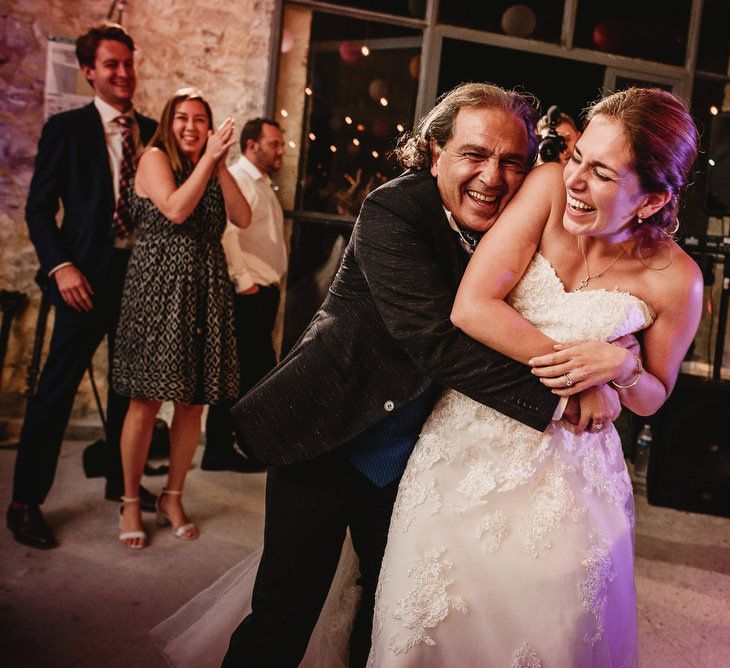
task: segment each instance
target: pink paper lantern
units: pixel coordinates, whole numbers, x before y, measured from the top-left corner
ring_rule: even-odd
[[[345,63],[350,64],[358,61],[362,57],[361,44],[354,41],[342,41],[339,46],[339,52],[340,56]]]

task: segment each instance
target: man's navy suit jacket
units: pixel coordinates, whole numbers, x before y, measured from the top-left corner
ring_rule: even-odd
[[[468,260],[446,218],[435,180],[428,171],[408,172],[373,191],[364,202],[342,262],[326,298],[303,335],[284,360],[233,408],[234,419],[257,458],[273,466],[308,460],[344,444],[433,385],[452,388],[538,430],[546,429],[558,401],[526,367],[476,342],[451,324],[450,314],[457,289]]]
[[[105,276],[111,261],[114,238],[112,219],[115,206],[114,191],[104,129],[96,106],[92,103],[83,107],[53,115],[45,124],[39,141],[36,162],[26,207],[26,220],[44,275],[60,264],[70,261],[85,275],[94,289]],[[136,113],[143,145],[149,141],[157,126],[157,121]],[[52,280],[52,301],[59,305],[62,301]],[[63,220],[60,228],[56,221],[60,200],[63,205]]]

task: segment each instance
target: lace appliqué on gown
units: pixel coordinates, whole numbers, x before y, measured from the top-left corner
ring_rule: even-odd
[[[536,651],[527,642],[514,653],[511,668],[542,668],[542,664]]]
[[[616,574],[612,569],[612,560],[610,552],[610,542],[604,537],[594,530],[590,537],[590,545],[582,563],[585,569],[585,578],[578,584],[579,597],[585,609],[593,615],[596,621],[596,629],[593,635],[585,635],[585,642],[594,645],[602,639],[604,623],[604,618],[608,604],[608,585],[616,579]]]
[[[442,558],[445,548],[431,549],[415,562],[409,570],[409,580],[413,583],[413,587],[405,598],[397,601],[393,611],[394,618],[400,621],[406,631],[391,638],[388,645],[396,654],[406,651],[418,643],[435,644],[428,632],[446,617],[452,609],[466,613],[467,609],[463,599],[457,595],[450,594],[447,590],[453,582],[447,575],[453,565],[450,560]]]

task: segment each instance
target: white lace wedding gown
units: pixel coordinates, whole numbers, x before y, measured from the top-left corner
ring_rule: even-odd
[[[618,435],[611,424],[602,432],[577,435],[567,422],[554,423],[542,434],[451,390],[444,393],[425,425],[399,487],[377,594],[370,665],[381,668],[438,667],[586,668],[636,666],[638,661],[633,559],[633,497]],[[555,340],[612,339],[648,326],[652,317],[643,301],[625,292],[600,290],[567,293],[548,261],[537,253],[508,302]],[[247,558],[151,632],[169,664],[178,668],[217,668],[224,656],[230,634],[248,612],[260,551]],[[357,601],[356,562],[348,540],[333,586],[302,665],[323,668],[345,667],[349,631]]]
[[[451,390],[443,395],[425,424],[398,490],[377,594],[370,665],[390,668],[466,666],[537,668],[632,666],[638,664],[635,591],[633,580],[633,496],[618,436],[612,424],[597,433],[576,434],[569,422],[554,422],[543,434]],[[645,303],[626,292],[599,290],[567,293],[548,261],[538,253],[508,300],[519,312],[554,340],[611,339],[649,326],[652,317]]]

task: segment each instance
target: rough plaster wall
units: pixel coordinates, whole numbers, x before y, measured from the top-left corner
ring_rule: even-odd
[[[29,241],[23,213],[43,119],[43,99],[47,35],[74,37],[107,16],[111,0],[4,0],[0,16],[0,289],[24,292],[30,300],[14,320],[0,383],[0,439],[8,428],[8,420],[22,416],[24,408],[23,392],[33,344],[39,295],[34,279],[38,266],[34,250]],[[138,85],[134,103],[141,112],[158,117],[166,98],[177,88],[188,84],[200,88],[210,100],[217,122],[231,114],[240,126],[246,118],[263,113],[269,74],[268,54],[275,0],[239,0],[225,4],[211,0],[128,1],[122,22],[135,39],[138,48],[137,59]],[[96,410],[88,381],[83,381],[74,409],[77,418]],[[106,353],[103,345],[94,362],[96,380],[104,394],[106,386]]]

